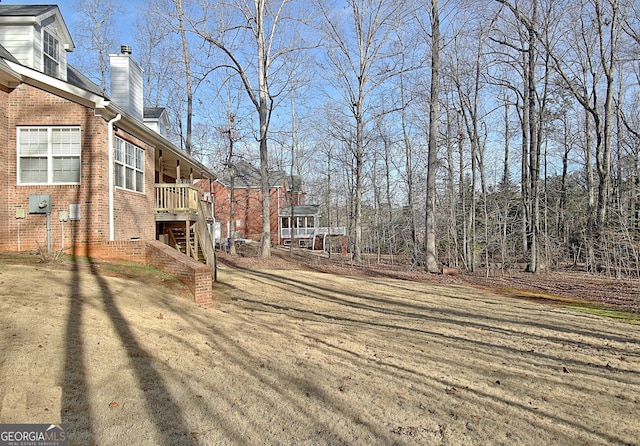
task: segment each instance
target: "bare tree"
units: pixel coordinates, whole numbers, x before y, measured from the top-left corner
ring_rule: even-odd
[[[435,273],[440,271],[438,260],[438,253],[436,241],[436,177],[438,165],[437,149],[438,150],[437,142],[439,123],[439,103],[440,87],[439,80],[441,39],[440,34],[440,20],[438,0],[431,0],[430,16],[432,45],[431,50],[431,76],[429,106],[429,126],[428,149],[427,184],[426,213],[425,243],[426,255],[426,268],[428,272]]]
[[[117,45],[115,38],[117,16],[123,9],[122,3],[118,0],[106,2],[99,0],[78,0],[78,12],[81,18],[77,23],[76,31],[78,38],[78,68],[87,73],[96,73],[96,64],[98,72],[94,77],[98,82],[104,94],[108,93],[109,54],[115,52]]]
[[[616,71],[619,65],[618,47],[625,22],[619,0],[586,0],[564,4],[566,12],[564,24],[568,31],[562,34],[563,40],[550,40],[547,33],[539,31],[531,19],[514,5],[502,0],[497,0],[509,6],[517,18],[544,47],[553,63],[553,67],[559,75],[568,89],[587,114],[585,126],[587,138],[587,151],[586,167],[588,177],[591,166],[591,130],[595,136],[595,160],[598,177],[598,193],[595,217],[590,230],[596,238],[605,225],[611,184],[610,183],[612,140],[612,128],[614,115],[613,104]]]
[[[284,28],[294,23],[294,18],[288,15],[289,0],[255,0],[252,2],[236,0],[226,3],[218,3],[204,6],[202,19],[191,17],[189,21],[193,31],[205,41],[221,52],[228,63],[227,67],[235,71],[241,80],[245,91],[258,116],[259,126],[257,139],[259,144],[262,198],[262,219],[261,258],[271,258],[271,219],[268,142],[271,119],[276,97],[286,89],[287,79],[280,80],[279,89],[277,79],[278,74],[286,77],[286,73],[276,73],[282,67],[287,55],[300,49],[300,41],[287,41],[287,36],[294,35],[285,33]],[[209,23],[210,15],[220,20],[216,23]],[[253,53],[247,53],[247,48],[252,48]]]
[[[546,93],[549,80],[549,65],[548,52],[544,52],[541,39],[548,39],[549,32],[548,11],[540,11],[539,0],[528,2],[526,11],[519,3],[506,0],[496,0],[515,16],[517,41],[504,34],[494,40],[513,52],[508,67],[519,67],[522,84],[521,88],[511,87],[516,94],[522,135],[521,182],[521,197],[523,217],[522,228],[523,251],[528,257],[528,272],[537,273],[540,268],[540,174],[541,170],[542,122],[546,100]],[[541,77],[543,92],[537,89]],[[539,66],[543,69],[542,74],[538,73]]]
[[[194,99],[197,87],[206,76],[206,73],[197,73],[197,68],[194,63],[194,44],[188,37],[186,3],[182,0],[149,0],[146,5],[145,12],[145,22],[141,25],[147,60],[149,64],[150,73],[147,77],[148,84],[153,85],[152,81],[162,80],[162,88],[177,92],[176,96],[169,94],[165,98],[174,111],[174,119],[179,129],[180,144],[188,154],[192,154],[192,144],[194,120]],[[160,57],[164,63],[159,65],[154,61]],[[155,78],[151,77],[153,72]]]
[[[353,222],[354,229],[353,254],[355,262],[362,262],[362,205],[365,155],[365,133],[376,114],[370,106],[379,87],[397,74],[396,68],[398,49],[393,47],[391,36],[396,27],[401,26],[401,18],[405,11],[407,4],[400,0],[347,0],[345,10],[337,9],[323,1],[316,1],[316,8],[322,21],[321,30],[326,39],[325,54],[330,70],[325,74],[332,88],[336,90],[341,97],[341,103],[353,120],[354,128],[353,154],[355,163]]]

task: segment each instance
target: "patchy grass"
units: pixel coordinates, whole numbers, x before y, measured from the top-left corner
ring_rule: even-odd
[[[494,290],[499,294],[522,299],[545,302],[551,304],[580,304],[581,300],[574,298],[547,293],[537,291],[533,291],[511,288],[501,288]]]
[[[603,304],[597,304],[574,298],[547,293],[514,289],[502,288],[496,291],[500,294],[512,297],[530,300],[555,305],[559,305],[569,309],[602,317],[610,318],[624,322],[640,325],[640,318],[638,313],[614,309]]]
[[[45,264],[49,267],[59,269],[68,270],[75,266],[83,270],[96,269],[103,275],[122,278],[153,285],[165,286],[177,291],[186,291],[188,287],[176,278],[154,266],[135,262],[119,260],[103,261],[81,256],[67,255],[62,255],[55,258],[44,258],[38,253],[0,253],[0,263],[26,265],[38,265]]]
[[[567,308],[577,311],[593,315],[614,319],[631,324],[640,325],[640,318],[638,314],[630,312],[617,310],[593,305],[583,304],[581,305],[567,305]]]
[[[17,264],[32,265],[42,263],[42,258],[35,253],[0,253],[0,262],[4,264]]]

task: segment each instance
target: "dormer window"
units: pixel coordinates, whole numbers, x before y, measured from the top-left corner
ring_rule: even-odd
[[[43,31],[43,49],[44,69],[44,73],[54,77],[58,77],[59,71],[59,41],[46,31]]]

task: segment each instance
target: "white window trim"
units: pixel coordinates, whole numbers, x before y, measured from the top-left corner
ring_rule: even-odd
[[[77,185],[81,184],[82,178],[82,151],[81,144],[82,138],[81,131],[81,127],[77,126],[18,126],[16,129],[16,142],[17,168],[16,177],[17,185],[25,186],[36,185]],[[37,129],[39,130],[46,129],[48,134],[47,161],[47,182],[23,182],[21,176],[21,159],[30,157],[29,155],[22,155],[20,152],[21,129]],[[68,157],[77,155],[54,155],[52,148],[52,133],[54,129],[76,129],[79,133],[80,146],[77,154],[80,173],[78,182],[53,182],[54,173],[53,168],[53,160],[58,157]],[[42,157],[45,155],[35,156],[31,157]]]
[[[43,28],[42,43],[42,52],[43,56],[42,65],[42,72],[46,74],[57,78],[60,74],[60,42],[55,35]],[[45,46],[47,39],[48,35],[55,43],[55,49],[57,54],[55,57],[49,54],[45,50]],[[55,73],[46,73],[46,60],[48,59],[52,60],[55,64],[56,68]]]
[[[118,189],[136,193],[145,194],[145,150],[115,135],[114,156],[114,186]],[[135,186],[137,173],[142,173],[142,190],[139,190],[126,187],[126,173],[127,169],[132,169],[134,174],[134,188]],[[129,145],[133,147],[133,164],[126,164],[126,146]],[[117,160],[117,146],[119,142],[125,145],[123,147],[125,160],[121,161]],[[117,179],[118,171],[116,165],[122,166],[122,177],[120,180],[122,185],[118,185],[118,177]],[[135,164],[136,153],[140,153],[141,161],[141,168],[137,168]]]

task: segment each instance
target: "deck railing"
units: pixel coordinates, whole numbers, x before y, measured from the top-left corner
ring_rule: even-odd
[[[346,235],[346,227],[318,227],[316,228],[293,228],[294,230],[293,234],[295,239],[307,239],[312,237],[315,235],[342,236]],[[281,239],[291,239],[291,228],[280,228],[280,235]]]
[[[183,212],[194,213],[198,213],[199,192],[197,188],[189,184],[159,183],[155,185],[155,208],[156,212],[168,212],[179,213]]]

